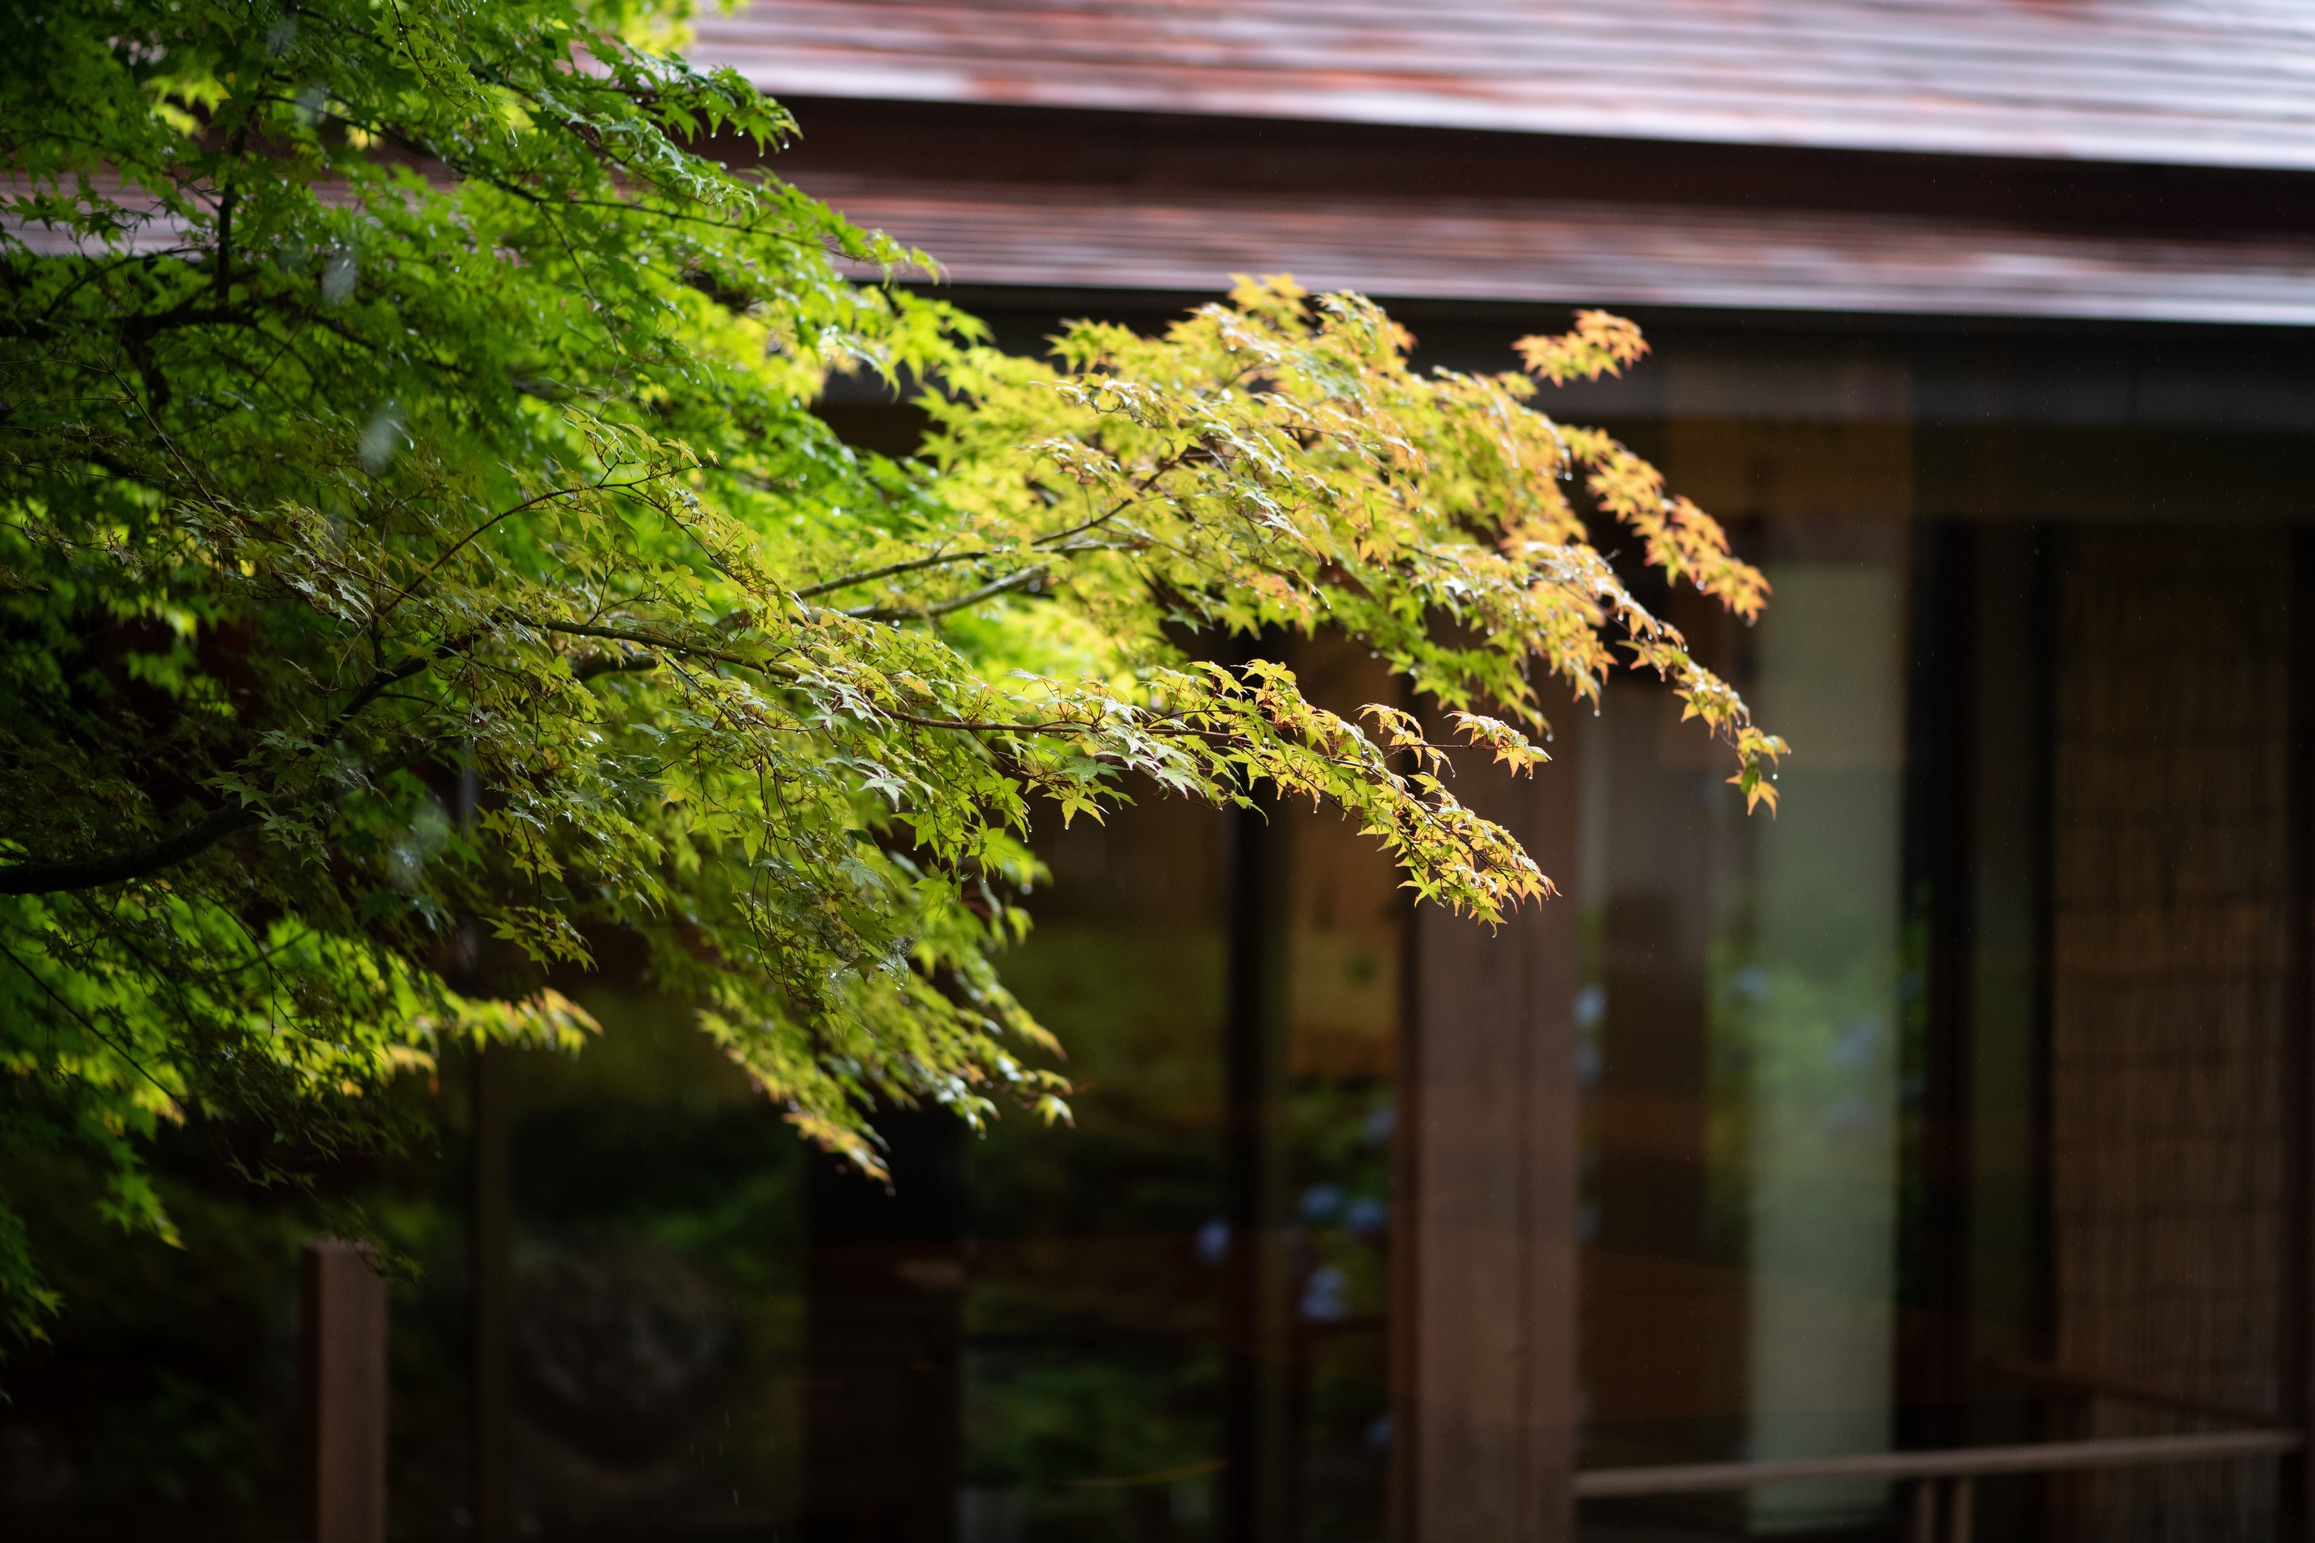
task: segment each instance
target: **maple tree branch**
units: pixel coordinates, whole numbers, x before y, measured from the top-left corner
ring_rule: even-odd
[[[645,630],[566,621],[509,613],[508,619],[520,625],[554,633],[611,641],[621,641],[691,657],[710,659],[778,678],[778,672],[762,662],[731,651],[718,649]]]
[[[489,517],[442,552],[416,577],[400,588],[391,601],[371,621],[373,627],[384,621],[405,601],[409,599],[457,553],[512,516],[559,498],[574,498],[587,493],[629,491],[661,480],[673,474],[671,470],[660,470],[623,482],[600,481],[550,489],[514,504]]]
[[[145,877],[186,862],[229,837],[260,824],[270,807],[260,803],[227,804],[217,807],[177,833],[140,848],[89,858],[58,861],[24,861],[0,867],[0,895],[47,894],[83,890]],[[373,675],[325,728],[317,744],[334,744],[347,725],[389,688],[472,644],[471,633]],[[312,789],[282,802],[281,807],[342,796],[351,786]],[[434,748],[432,740],[421,740],[394,759],[387,770],[404,768]]]
[[[1201,436],[1159,460],[1131,483],[1130,490],[1101,513],[1074,525],[1036,538],[1028,544],[1031,549],[1068,553],[1141,549],[1150,544],[1145,540],[1117,543],[1102,542],[1055,546],[1104,526],[1149,493],[1160,478],[1184,464],[1192,454],[1207,444]],[[825,581],[794,591],[798,599],[807,599],[882,579],[955,563],[1004,555],[1001,550],[984,548],[968,552],[928,555]],[[848,615],[873,615],[878,619],[889,619],[882,613],[851,611]],[[890,613],[896,616],[921,614],[914,609]]]
[[[1041,564],[946,601],[920,606],[896,607],[865,607],[845,610],[842,614],[864,620],[935,619],[1034,584],[1049,573],[1049,566]]]
[[[817,583],[792,591],[798,599],[807,599],[883,579],[943,566],[1006,556],[1011,549],[980,548],[911,559]],[[1099,522],[1090,523],[1040,537],[1029,543],[1030,550],[1050,551],[1059,556],[1086,552],[1142,550],[1150,544],[1145,540],[1122,542],[1089,542],[1054,547],[1051,543],[1063,541]],[[868,614],[862,611],[846,611],[851,615]],[[913,609],[896,614],[917,614]]]
[[[60,862],[26,862],[0,867],[0,895],[44,894],[83,889],[139,878],[182,863],[228,837],[256,825],[266,811],[253,805],[224,805],[173,836],[138,849],[95,858]]]
[[[732,651],[693,643],[644,630],[509,614],[509,620],[544,631],[612,641],[622,641],[679,655],[725,663],[792,686],[794,679],[771,666]],[[1026,722],[935,717],[880,703],[873,705],[878,715],[919,727],[982,735],[1049,735],[1082,734],[1099,728],[1096,722],[1065,718]],[[1215,744],[1245,744],[1248,737],[1225,730],[1196,728],[1173,714],[1147,716],[1141,726],[1154,734]],[[1358,758],[1326,753],[1304,745],[1320,762],[1346,770],[1364,769],[1365,763]],[[1437,747],[1427,742],[1392,747],[1385,753],[1417,753]]]
[[[893,563],[814,584],[792,591],[798,599],[808,599],[879,580],[955,563],[981,560],[1004,555],[1000,550],[980,548],[967,551],[932,555]]]

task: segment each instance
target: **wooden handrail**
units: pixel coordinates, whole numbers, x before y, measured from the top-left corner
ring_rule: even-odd
[[[1618,1498],[1741,1490],[1782,1483],[1833,1480],[1886,1480],[1960,1477],[2165,1464],[2277,1455],[2299,1450],[2307,1443],[2303,1431],[2269,1429],[2167,1436],[2121,1438],[1846,1455],[1815,1458],[1597,1469],[1575,1474],[1574,1491],[1579,1499]]]

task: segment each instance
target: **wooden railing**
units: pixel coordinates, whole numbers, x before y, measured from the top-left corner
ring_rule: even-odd
[[[1632,1498],[1744,1490],[1780,1484],[1819,1481],[1918,1481],[1914,1507],[1913,1543],[1942,1543],[1955,1543],[1971,1543],[1975,1478],[1998,1475],[2061,1472],[2274,1456],[2300,1450],[2307,1443],[2303,1431],[2271,1428],[2211,1433],[2033,1443],[1789,1459],[1597,1469],[1578,1473],[1573,1484],[1578,1499]]]

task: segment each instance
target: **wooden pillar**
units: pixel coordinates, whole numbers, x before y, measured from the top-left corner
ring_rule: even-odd
[[[314,1543],[385,1543],[388,1413],[387,1288],[359,1246],[338,1240],[317,1240],[307,1244],[301,1263],[301,1396],[305,1445],[306,1537]]]
[[[1577,1129],[1574,1002],[1579,974],[1577,901],[1565,896],[1529,908],[1495,932],[1425,906],[1413,920],[1411,998],[1403,1067],[1398,1300],[1394,1305],[1400,1369],[1400,1543],[1570,1543],[1574,1535]],[[1576,735],[1562,731],[1551,764],[1518,781],[1468,756],[1453,786],[1458,799],[1509,828],[1564,889],[1571,886],[1575,859]]]

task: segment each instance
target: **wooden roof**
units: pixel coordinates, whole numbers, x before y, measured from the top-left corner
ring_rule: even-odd
[[[695,58],[734,65],[773,95],[1110,109],[1717,143],[2298,170],[2315,169],[2315,0],[946,0],[752,0],[733,13],[709,12],[698,21]]]

